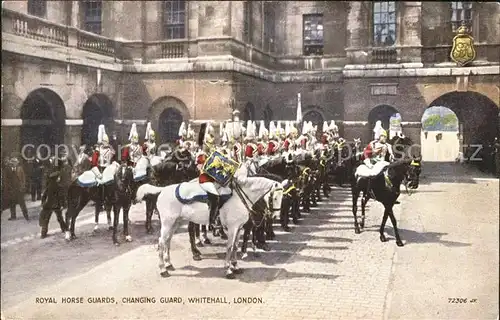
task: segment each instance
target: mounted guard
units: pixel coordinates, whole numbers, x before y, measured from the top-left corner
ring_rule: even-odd
[[[278,153],[279,148],[279,144],[277,134],[277,129],[273,121],[271,121],[269,127],[269,140],[266,151],[268,156],[273,156]]]
[[[137,127],[135,123],[133,123],[130,131],[129,138],[130,143],[123,149],[122,154],[122,165],[128,164],[126,165],[133,167],[135,181],[141,181],[147,177],[147,169],[149,166],[149,161],[147,157],[143,157],[143,149],[139,143],[139,136],[137,131]]]
[[[286,122],[286,126],[285,131],[287,138],[285,139],[283,147],[284,147],[284,151],[288,152],[293,151],[296,149],[296,145],[295,140],[296,140],[298,135],[298,131],[295,127],[292,122]]]
[[[176,143],[177,147],[182,147],[184,143],[187,139],[187,131],[185,122],[182,122],[179,129],[178,134],[178,140],[176,140]]]
[[[156,137],[155,132],[152,128],[151,123],[152,122],[148,122],[147,125],[145,139],[146,140],[143,145],[143,155],[148,156],[146,157],[151,158],[157,154],[157,146],[155,140]]]
[[[355,174],[358,179],[362,177],[368,178],[367,190],[371,193],[371,179],[379,174],[386,167],[391,163],[384,160],[388,152],[391,160],[394,158],[391,146],[387,142],[387,132],[383,129],[378,131],[378,140],[371,141],[364,150],[363,157],[363,163],[357,169]],[[372,198],[376,199],[375,198],[372,193]]]
[[[207,193],[209,205],[209,224],[216,228],[216,219],[219,207],[221,192],[227,194],[228,194],[227,190],[221,189],[227,184],[234,174],[239,165],[238,163],[226,157],[219,152],[215,151],[207,158],[203,153],[198,154],[197,159],[198,166],[201,167],[200,174],[198,181],[202,189]],[[198,144],[201,146],[205,144],[206,146],[206,139],[212,139],[207,133],[211,124],[203,123],[200,129]],[[229,195],[231,192],[229,188]]]
[[[109,143],[109,138],[105,131],[105,125],[99,125],[98,130],[98,145],[93,153],[91,162],[92,166],[91,172],[96,176],[92,177],[88,175],[83,176],[85,173],[79,178],[80,186],[92,186],[96,184],[106,184],[113,181],[114,175],[119,165],[115,161],[115,151]]]

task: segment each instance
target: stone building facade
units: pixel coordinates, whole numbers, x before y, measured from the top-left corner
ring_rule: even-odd
[[[301,93],[304,118],[321,124],[325,120],[336,120],[347,138],[361,137],[365,141],[370,140],[371,128],[376,120],[383,120],[386,128],[390,114],[401,113],[405,134],[419,142],[422,113],[430,106],[444,105],[455,111],[461,122],[465,143],[490,138],[497,134],[499,106],[500,5],[494,2],[438,2],[234,1],[3,1],[2,8],[2,148],[5,152],[18,151],[22,144],[61,143],[69,144],[94,143],[99,123],[105,124],[108,131],[125,138],[132,123],[136,122],[142,135],[148,120],[164,142],[174,138],[181,120],[229,120],[233,108],[240,110],[244,119],[293,120],[296,116],[297,93]],[[449,55],[456,29],[463,22],[474,37],[476,54],[475,60],[463,68],[451,61]]]

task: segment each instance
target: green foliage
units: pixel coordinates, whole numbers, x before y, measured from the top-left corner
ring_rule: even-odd
[[[423,122],[422,126],[424,131],[439,131],[437,130],[446,131],[454,131],[458,130],[458,121],[457,117],[453,114],[447,114],[442,117],[438,114],[432,114],[427,117]]]

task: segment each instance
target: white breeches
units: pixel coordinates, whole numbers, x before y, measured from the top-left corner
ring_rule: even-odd
[[[208,193],[210,193],[218,196],[219,194],[219,193],[216,186],[213,182],[205,182],[200,184],[201,188]]]

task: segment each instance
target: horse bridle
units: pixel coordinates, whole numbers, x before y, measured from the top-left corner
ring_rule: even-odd
[[[236,192],[249,212],[250,214],[250,218],[253,224],[257,228],[261,226],[265,219],[261,219],[260,223],[258,225],[254,218],[258,213],[252,208],[257,204],[268,194],[270,195],[269,202],[265,204],[266,208],[259,208],[264,210],[264,216],[272,216],[273,213],[281,211],[281,207],[277,208],[274,207],[273,200],[274,192],[278,190],[283,190],[282,186],[277,188],[272,187],[265,193],[254,203],[250,200],[248,196],[234,179],[232,182],[233,188]]]

